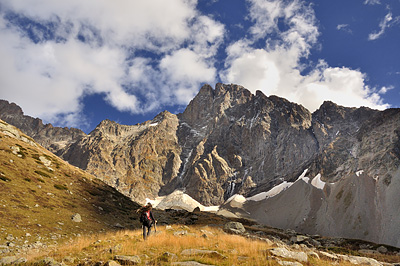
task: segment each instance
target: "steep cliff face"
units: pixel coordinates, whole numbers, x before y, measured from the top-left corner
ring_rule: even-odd
[[[70,144],[58,153],[62,158],[96,176],[116,188],[123,193],[138,201],[144,201],[147,197],[154,198],[158,193],[161,187],[176,177],[181,163],[180,158],[181,149],[178,143],[176,133],[179,122],[176,116],[168,112],[163,112],[152,120],[144,123],[132,126],[120,125],[114,122],[106,120],[101,123],[86,137],[81,139],[77,142]]]
[[[181,177],[189,195],[207,205],[220,204],[229,197],[236,193],[246,194],[270,187],[277,182],[293,178],[293,173],[299,171],[298,166],[310,160],[318,149],[317,142],[311,130],[311,113],[303,107],[276,96],[267,97],[260,92],[253,95],[246,89],[237,85],[231,85],[217,84],[215,91],[208,85],[204,86],[180,116],[181,124],[179,135],[187,166],[181,171]]]

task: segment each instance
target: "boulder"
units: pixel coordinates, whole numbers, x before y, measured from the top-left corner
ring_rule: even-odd
[[[72,221],[77,222],[77,223],[82,222],[82,219],[80,214],[78,213],[75,214],[71,216]]]
[[[113,260],[110,260],[106,262],[105,265],[106,266],[120,266],[122,265],[117,262]]]
[[[370,258],[355,256],[341,255],[337,255],[338,257],[344,261],[347,261],[353,264],[361,265],[380,266],[383,264],[374,259]]]
[[[115,260],[124,265],[134,265],[142,263],[140,257],[135,255],[136,256],[115,255],[114,260]]]
[[[246,231],[243,225],[244,224],[242,224],[238,222],[230,222],[226,224],[225,223],[224,230],[225,232],[237,234],[242,234]]]
[[[271,253],[276,256],[288,259],[291,259],[302,262],[308,262],[308,257],[306,253],[304,252],[291,251],[285,248],[275,248],[270,250]]]
[[[385,246],[381,246],[376,249],[379,253],[385,254],[389,251],[388,250]]]
[[[166,252],[163,254],[159,257],[158,256],[158,260],[166,262],[171,262],[169,261],[177,260],[177,258],[178,258],[176,254],[168,252]]]

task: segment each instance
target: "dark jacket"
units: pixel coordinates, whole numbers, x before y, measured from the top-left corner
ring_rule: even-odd
[[[147,209],[142,210],[140,220],[140,221],[144,226],[151,227],[152,225],[155,221],[155,219],[151,210]]]

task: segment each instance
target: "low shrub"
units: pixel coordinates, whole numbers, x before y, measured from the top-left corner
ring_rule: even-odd
[[[53,186],[57,189],[62,190],[67,190],[68,189],[65,185],[56,184]]]
[[[42,176],[50,178],[50,175],[42,171],[37,170],[33,171],[37,174],[41,175]]]
[[[0,176],[0,179],[6,182],[10,182],[12,180],[9,178],[4,176]]]

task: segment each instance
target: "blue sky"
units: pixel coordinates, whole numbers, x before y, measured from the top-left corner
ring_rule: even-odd
[[[140,1],[74,0],[64,1],[42,0],[0,0],[0,98],[19,104],[26,114],[57,126],[73,126],[89,132],[102,120],[107,119],[130,125],[149,120],[164,109],[174,113],[182,112],[204,83],[214,86],[218,82],[239,84],[254,92],[259,89],[267,95],[278,95],[314,111],[326,100],[353,107],[366,106],[377,109],[399,107],[400,93],[400,0],[362,0],[358,1],[338,0],[311,1],[293,0],[152,0]]]

